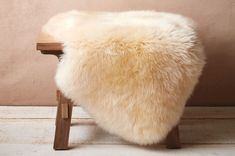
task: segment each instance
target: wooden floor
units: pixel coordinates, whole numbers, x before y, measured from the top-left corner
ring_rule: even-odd
[[[164,145],[159,145],[155,147],[142,147],[134,145],[124,141],[117,137],[109,134],[97,127],[90,117],[79,107],[75,107],[72,121],[73,125],[71,129],[70,142],[71,149],[67,151],[54,151],[52,146],[54,135],[55,122],[54,120],[56,108],[54,107],[22,107],[0,106],[0,156],[13,156],[17,155],[28,156],[50,156],[54,155],[85,156],[162,156],[208,156],[206,155],[213,156],[217,155],[226,156],[235,156],[235,107],[187,107],[180,125],[180,137],[183,144],[182,149],[174,150],[168,150],[164,148]]]

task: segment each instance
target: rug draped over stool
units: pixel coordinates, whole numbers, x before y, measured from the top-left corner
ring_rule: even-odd
[[[195,31],[194,23],[190,20],[179,15],[149,11],[134,11],[114,13],[108,12],[84,12],[72,11],[54,16],[44,27],[44,31],[60,41],[64,43],[64,53],[58,66],[55,78],[58,87],[66,97],[70,98],[75,104],[80,104],[94,119],[99,126],[111,133],[119,136],[128,141],[143,145],[157,143],[165,138],[167,134],[179,121],[184,109],[185,104],[192,92],[198,80],[205,62],[205,58],[202,46]]]

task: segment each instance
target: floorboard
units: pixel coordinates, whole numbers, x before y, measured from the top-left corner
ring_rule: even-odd
[[[0,144],[0,155],[3,156],[66,156],[64,155],[71,156],[234,156],[234,152],[235,146],[233,145],[199,145],[195,146],[189,145],[183,145],[183,149],[173,150],[168,150],[161,146],[153,149],[149,148],[137,147],[129,145],[82,145],[78,147],[65,151],[55,151],[48,145],[41,144],[37,145],[33,145],[25,144],[24,145],[18,144]]]
[[[42,107],[24,106],[0,106],[0,118],[51,118],[55,118],[56,111],[56,107],[46,107],[40,106]],[[186,107],[183,117],[183,118],[192,119],[200,119],[207,118],[205,119],[211,118],[216,119],[214,118],[221,119],[219,118],[225,119],[229,118],[230,119],[235,119],[235,107]],[[90,116],[80,107],[76,106],[73,110],[73,118],[90,118]]]
[[[178,150],[166,150],[162,144],[154,148],[137,146],[124,141],[116,136],[109,134],[97,126],[87,113],[83,111],[80,107],[75,107],[74,112],[74,116],[72,123],[70,138],[70,147],[74,147],[67,151],[54,151],[52,147],[55,125],[55,107],[24,107],[0,106],[0,156],[31,155],[35,156],[40,155],[69,155],[71,156],[76,155],[91,156],[89,155],[102,156],[109,155],[127,156],[131,155],[140,156],[159,156],[157,155],[166,156],[187,156],[197,156],[206,155],[210,156],[214,155],[233,156],[235,155],[235,107],[194,107],[186,108],[183,118],[180,123],[180,137],[183,148]]]

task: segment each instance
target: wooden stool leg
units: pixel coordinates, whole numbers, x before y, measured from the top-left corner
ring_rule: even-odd
[[[179,136],[179,132],[178,125],[176,125],[168,134],[165,141],[166,145],[167,148],[170,149],[176,149],[181,148],[181,145]]]
[[[58,89],[56,92],[56,98],[58,105],[60,102],[60,91]],[[57,104],[56,118],[55,123],[56,126],[58,115],[58,108],[59,108]]]
[[[71,101],[65,97],[63,95],[61,92],[59,92],[58,99],[57,113],[56,122],[56,126],[54,144],[54,149],[57,150],[61,150],[68,149],[69,134],[71,122],[72,113],[72,109],[73,105]]]

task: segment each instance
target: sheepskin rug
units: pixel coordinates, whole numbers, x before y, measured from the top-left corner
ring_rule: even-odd
[[[185,104],[195,86],[202,71],[205,62],[203,49],[195,29],[194,23],[190,19],[174,14],[150,11],[106,12],[86,12],[70,11],[52,17],[42,30],[49,34],[58,40],[64,43],[64,53],[58,66],[55,78],[56,84],[61,91],[76,104],[80,104],[95,120],[97,124],[105,130],[111,133],[119,136],[128,141],[143,145],[157,143],[164,139],[168,133],[179,121],[184,109]]]

